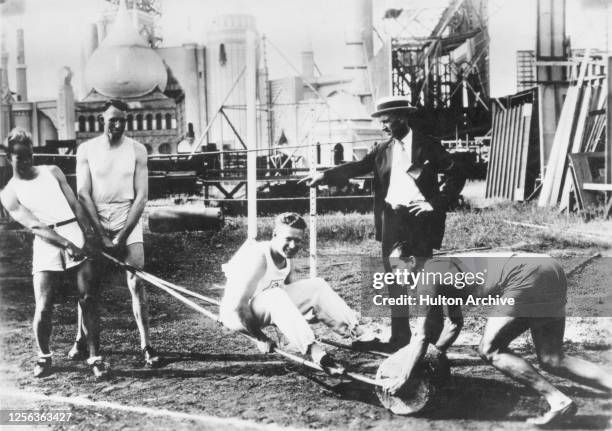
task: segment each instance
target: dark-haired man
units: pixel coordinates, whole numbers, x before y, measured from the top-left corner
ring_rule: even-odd
[[[421,361],[429,344],[434,343],[443,353],[456,340],[462,325],[461,304],[489,308],[479,347],[481,357],[505,375],[536,391],[546,399],[550,409],[540,417],[527,419],[530,424],[549,427],[559,423],[575,414],[578,408],[570,398],[554,386],[519,354],[510,348],[510,344],[523,333],[530,330],[538,361],[542,369],[552,374],[612,393],[612,374],[588,360],[568,355],[562,351],[566,320],[567,282],[565,274],[559,263],[547,255],[532,253],[497,252],[493,253],[474,253],[435,257],[425,264],[415,291],[421,306],[412,341],[382,364],[379,370],[384,390],[396,395],[409,382],[417,364]],[[455,305],[453,315],[444,323],[443,303],[445,299],[456,299],[460,305]]]
[[[78,195],[90,218],[94,229],[101,241],[102,247],[109,252],[123,255],[127,263],[138,268],[144,268],[143,233],[141,219],[148,197],[147,151],[143,145],[125,135],[127,106],[123,101],[112,100],[107,103],[103,114],[104,124],[104,133],[81,144],[77,150],[77,187]],[[133,274],[127,272],[127,282],[132,298],[132,308],[140,335],[142,349],[146,366],[155,367],[160,365],[160,359],[150,342],[146,295],[143,282]],[[84,349],[80,332],[69,356],[76,358],[81,357]]]
[[[99,354],[99,322],[91,261],[86,259],[82,248],[85,244],[83,232],[88,228],[87,217],[60,169],[52,165],[34,166],[31,138],[24,130],[17,128],[11,131],[7,139],[7,155],[13,170],[13,176],[0,194],[1,202],[14,219],[34,233],[32,272],[36,306],[33,321],[33,327],[39,350],[38,357],[34,370],[34,377],[43,377],[49,374],[52,368],[52,353],[50,349],[50,338],[52,329],[53,291],[61,273],[68,272],[76,276],[79,299],[79,306],[82,311],[82,326],[85,334],[83,341],[89,349],[88,363],[97,379],[108,376],[109,368]]]
[[[376,146],[361,160],[343,164],[300,180],[313,187],[323,183],[335,183],[374,172],[374,209],[376,237],[382,244],[382,254],[385,271],[390,272],[407,267],[405,259],[414,255],[422,260],[431,256],[434,248],[439,250],[444,235],[446,212],[449,206],[458,196],[465,182],[465,176],[462,170],[429,132],[432,125],[425,124],[416,107],[412,106],[408,98],[401,96],[394,96],[380,99],[372,116],[381,120],[383,130],[391,139]],[[411,335],[407,307],[392,307],[391,338],[387,344],[371,343],[360,347],[367,349],[394,351],[409,343]],[[389,292],[391,297],[399,297],[405,292],[403,286],[389,285]],[[438,174],[444,174],[444,183],[439,183]]]
[[[225,326],[236,331],[247,331],[260,341],[259,348],[266,354],[275,346],[262,331],[263,327],[274,324],[286,338],[304,354],[308,355],[328,373],[335,375],[344,373],[344,368],[339,364],[316,342],[315,337],[304,316],[311,314],[317,319],[342,335],[357,337],[367,337],[358,325],[358,316],[333,290],[323,278],[297,280],[292,262],[300,248],[303,240],[306,224],[302,217],[295,213],[283,213],[276,217],[272,240],[259,242],[252,240],[247,240],[227,264],[223,265],[227,280],[225,292],[220,309],[220,319]]]

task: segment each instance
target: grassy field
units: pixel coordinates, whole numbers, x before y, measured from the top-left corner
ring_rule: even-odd
[[[501,203],[482,209],[467,209],[449,213],[447,218],[443,249],[452,249],[489,246],[493,247],[513,245],[522,242],[532,244],[536,248],[585,248],[598,247],[607,248],[612,246],[612,222],[601,219],[594,219],[586,222],[579,215],[560,213],[553,209],[538,208],[534,203]],[[317,237],[320,242],[332,246],[336,242],[346,242],[358,244],[365,242],[374,241],[375,232],[373,214],[343,213],[321,215],[317,217]],[[222,242],[226,239],[243,239],[245,235],[247,219],[243,217],[226,219],[226,227],[214,235]],[[258,230],[260,238],[270,238],[273,227],[273,217],[259,217],[258,222]],[[517,222],[550,226],[547,230],[514,225],[507,222]]]

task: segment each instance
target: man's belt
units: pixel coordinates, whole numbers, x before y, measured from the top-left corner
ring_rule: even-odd
[[[53,229],[69,224],[73,223],[77,221],[77,219],[73,217],[73,218],[62,221],[59,222],[54,224],[48,225],[49,228]]]

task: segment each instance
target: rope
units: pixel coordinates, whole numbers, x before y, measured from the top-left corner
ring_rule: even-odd
[[[152,285],[166,292],[186,305],[210,318],[217,323],[221,324],[218,316],[187,298],[180,294],[176,290],[201,299],[214,305],[219,305],[218,301],[193,292],[185,288],[166,281],[133,266],[121,261],[107,253],[101,252],[102,256],[124,269]],[[320,365],[308,360],[275,347],[273,352],[290,360],[306,367],[319,371],[325,371]],[[351,379],[359,381],[375,386],[382,387],[382,383],[361,374],[350,372],[344,374]],[[244,332],[238,332],[244,337],[254,342],[258,342],[255,338]]]

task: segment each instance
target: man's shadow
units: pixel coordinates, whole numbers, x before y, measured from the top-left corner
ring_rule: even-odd
[[[413,416],[430,419],[450,420],[511,421],[523,422],[529,417],[539,414],[535,412],[529,415],[510,415],[520,407],[519,403],[521,399],[534,398],[534,391],[513,384],[487,378],[458,376],[451,376],[450,381],[440,389],[423,411]],[[351,400],[382,407],[372,386],[360,382],[350,381],[336,381],[317,375],[299,372],[306,377],[327,389],[339,395],[344,399]],[[580,414],[558,427],[562,429],[587,429],[598,430],[608,429],[611,416],[601,415],[584,415]],[[605,398],[606,396],[585,389],[577,391],[572,395],[593,398]]]

